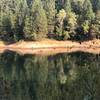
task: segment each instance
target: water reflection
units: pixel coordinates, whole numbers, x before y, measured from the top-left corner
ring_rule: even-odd
[[[67,54],[66,53],[62,54],[58,54],[50,56],[29,55],[20,55],[17,53],[9,51],[4,52],[6,53],[0,54],[0,100],[99,100],[100,98],[100,55],[95,55],[86,53],[78,52]]]

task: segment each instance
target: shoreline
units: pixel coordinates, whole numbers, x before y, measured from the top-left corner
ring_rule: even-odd
[[[100,54],[100,40],[98,39],[87,41],[81,43],[69,41],[59,41],[47,39],[39,41],[32,41],[28,42],[24,41],[20,41],[16,43],[8,45],[6,45],[2,42],[0,42],[0,53],[2,53],[6,50],[10,50],[16,52],[18,52],[20,54],[35,54],[44,55],[48,55],[60,53],[67,53],[76,52],[78,51],[91,53],[96,54]]]

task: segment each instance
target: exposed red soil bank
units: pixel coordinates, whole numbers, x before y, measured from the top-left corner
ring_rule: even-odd
[[[22,54],[41,54],[45,55],[58,53],[69,52],[67,53],[71,52],[80,51],[84,52],[88,52],[98,54],[100,53],[100,40],[95,39],[95,40],[88,41],[80,43],[76,42],[68,41],[59,41],[46,39],[44,40],[38,41],[34,42],[34,41],[31,42],[21,41],[17,43],[9,45],[5,45],[4,43],[0,42],[0,52],[4,52],[5,49],[6,51],[6,49],[18,52]]]

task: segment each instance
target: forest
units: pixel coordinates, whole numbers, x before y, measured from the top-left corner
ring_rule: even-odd
[[[100,37],[100,0],[0,0],[0,40],[6,41],[9,42],[16,42],[20,40],[26,40],[30,41],[35,40],[39,40],[45,38],[51,38],[59,40],[76,40],[81,41],[88,40],[96,38],[99,39]]]

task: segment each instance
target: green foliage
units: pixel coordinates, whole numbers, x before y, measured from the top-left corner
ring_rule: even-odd
[[[70,28],[71,31],[74,29],[77,24],[77,18],[75,14],[76,13],[70,12],[66,14],[66,19],[67,23]]]
[[[82,25],[83,30],[85,34],[88,33],[89,29],[89,22],[87,21],[85,21]]]
[[[0,39],[11,41],[17,41],[21,39],[35,40],[45,38],[49,33],[54,34],[54,36],[60,37],[59,38],[60,40],[65,38],[66,37],[68,37],[68,38],[65,39],[70,39],[69,36],[77,34],[77,28],[83,32],[80,33],[89,33],[88,30],[92,23],[96,28],[96,33],[100,34],[99,33],[99,24],[98,24],[100,17],[100,0],[0,0]],[[93,21],[97,21],[95,23],[95,25]],[[88,25],[87,23],[88,21]]]
[[[75,13],[71,12],[71,11],[66,13],[64,9],[62,9],[62,11],[61,9],[57,15],[57,19],[56,28],[56,34],[60,35],[58,36],[63,36],[64,41],[65,39],[69,39],[71,34],[74,33],[75,26],[77,25],[77,19]]]
[[[93,10],[96,12],[100,10],[100,0],[91,0],[91,2],[93,6]]]
[[[57,19],[56,24],[56,34],[59,34],[57,35],[62,36],[63,35],[63,31],[64,27],[63,24],[65,23],[63,23],[66,17],[66,13],[64,9],[61,9],[57,15],[56,21]]]
[[[100,39],[100,18],[96,17],[92,24],[92,25],[94,32],[98,39]]]
[[[77,14],[80,16],[82,13],[83,5],[83,1],[85,0],[74,0],[76,1],[73,0],[72,3],[72,10]]]
[[[92,5],[90,1],[91,0],[85,0],[83,5],[83,9],[82,16],[83,20],[90,20],[90,21],[94,19],[95,17],[92,7]]]
[[[44,0],[43,4],[44,2],[44,8],[46,12],[47,18],[48,27],[48,31],[49,33],[53,33],[54,32],[55,18],[56,11],[55,6],[55,0]]]
[[[32,18],[33,20],[32,16],[27,15],[25,19],[25,23],[24,30],[25,38],[31,39],[34,40],[35,38],[34,39],[34,34],[35,34],[37,33],[34,33],[33,27],[34,28],[32,25],[33,24],[32,21],[33,23]]]
[[[71,5],[71,0],[65,0],[64,8],[66,12],[70,12],[72,10]]]
[[[24,32],[27,38],[28,37],[32,39],[40,39],[46,37],[47,31],[47,20],[45,12],[43,8],[42,3],[40,0],[34,0],[34,2],[32,6],[30,14],[26,16],[25,23]]]
[[[63,36],[64,34],[63,40],[71,39],[70,38],[70,32],[66,31],[64,31]]]
[[[19,37],[17,37],[17,34],[20,34],[21,35],[23,31],[22,32],[24,24],[22,23],[24,23],[24,19],[27,9],[27,4],[26,0],[19,0],[21,1],[18,0],[14,1],[16,0],[11,0],[5,1],[7,0],[1,0],[1,6],[0,4],[1,8],[1,18],[3,21],[3,15],[7,16],[10,23],[10,25],[6,25],[9,23],[5,21],[5,25],[2,24],[1,27],[5,28],[5,27],[9,29],[4,31],[6,31],[8,36],[11,34],[12,34],[12,36],[14,39],[15,41],[17,39],[17,41]],[[7,37],[8,39],[11,37]],[[16,38],[14,38],[15,36]]]

